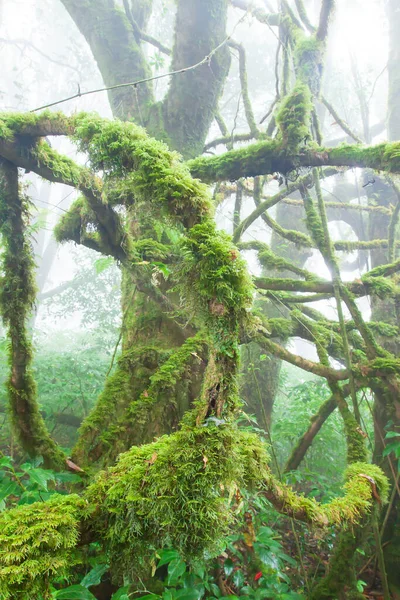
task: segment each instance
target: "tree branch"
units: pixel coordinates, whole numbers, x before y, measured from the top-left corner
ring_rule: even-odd
[[[281,17],[280,13],[268,13],[262,9],[251,6],[248,0],[230,0],[233,7],[239,8],[247,12],[253,16],[259,21],[270,26],[279,26],[281,21]]]
[[[317,39],[321,41],[321,42],[325,42],[327,37],[328,33],[329,22],[332,16],[333,11],[335,7],[335,0],[323,0],[320,15],[319,23],[316,35]]]
[[[214,157],[200,157],[187,162],[192,175],[208,183],[219,181],[232,181],[243,178],[276,173],[287,173],[301,167],[322,167],[327,166],[368,168],[380,171],[386,171],[394,173],[400,173],[400,142],[384,143],[372,146],[344,145],[333,148],[306,149],[295,156],[288,156],[279,141],[269,140],[254,143],[244,148],[236,149]]]

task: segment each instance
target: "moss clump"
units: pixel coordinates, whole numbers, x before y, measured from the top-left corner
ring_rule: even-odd
[[[318,97],[320,92],[322,71],[323,71],[323,65],[324,43],[319,40],[314,36],[307,37],[302,36],[297,45],[295,51],[295,64],[297,71],[298,78],[306,84],[307,84],[313,95]]]
[[[283,340],[287,340],[294,332],[294,325],[292,321],[288,319],[282,318],[273,318],[269,319],[266,319],[264,324],[267,330],[271,332],[271,337],[277,337]]]
[[[22,506],[0,513],[0,595],[3,600],[30,600],[49,593],[49,576],[67,576],[76,564],[80,562],[80,557],[75,549],[78,542],[81,514],[86,502],[75,495],[64,496],[54,495],[49,501]]]
[[[224,424],[217,426],[211,421],[201,427],[185,426],[178,432],[148,445],[133,448],[121,456],[117,466],[100,474],[95,482],[88,488],[87,495],[88,501],[98,508],[93,514],[93,525],[99,537],[103,540],[112,560],[112,571],[116,574],[137,572],[149,562],[145,559],[154,549],[164,546],[173,546],[187,558],[201,557],[205,554],[218,554],[224,546],[224,539],[234,518],[230,505],[230,498],[237,486],[256,487],[267,471],[268,458],[264,446],[255,435],[239,431],[235,428]]]
[[[280,130],[283,146],[287,154],[296,154],[301,143],[309,136],[310,118],[312,107],[310,90],[307,84],[297,82],[290,94],[284,99],[280,108],[276,116],[276,120]]]
[[[330,522],[338,524],[344,520],[355,523],[367,514],[370,513],[375,501],[385,504],[388,498],[389,486],[388,480],[379,467],[375,465],[362,462],[354,462],[347,467],[345,476],[346,480],[344,487],[345,492],[345,496],[334,499],[326,508],[327,515]],[[379,496],[375,499],[375,492]],[[372,489],[375,485],[376,492]]]
[[[118,410],[118,419],[115,414],[113,422],[107,430],[99,433],[96,443],[101,443],[112,451],[112,457],[125,450],[133,445],[149,441],[171,428],[171,423],[174,427],[178,425],[180,408],[178,404],[179,388],[182,381],[189,382],[193,363],[197,364],[202,361],[201,356],[206,355],[207,345],[204,334],[201,332],[195,336],[186,340],[177,350],[164,353],[165,361],[160,361],[162,354],[157,354],[160,362],[158,368],[153,365],[153,375],[143,380],[144,373],[139,377],[148,385],[133,399],[131,395],[125,396],[129,400],[124,411]],[[135,371],[135,381],[140,375]]]
[[[379,276],[369,276],[369,272],[366,275],[362,276],[361,281],[368,285],[370,293],[375,295],[380,298],[384,298],[389,296],[393,296],[398,289],[394,282],[387,279],[387,278]]]
[[[178,154],[170,151],[165,144],[148,137],[144,129],[131,123],[104,120],[96,115],[81,114],[74,118],[75,130],[75,138],[81,150],[88,153],[93,169],[105,171],[105,183],[112,184],[116,178],[125,178],[127,185],[137,200],[151,202],[150,207],[160,210],[172,220],[183,222],[185,226],[190,226],[197,222],[211,210],[211,203],[206,188],[198,181],[192,179],[186,166],[181,162]]]
[[[185,282],[182,288],[182,294],[190,306],[200,309],[207,322],[228,318],[235,314],[238,319],[243,315],[243,311],[248,308],[252,300],[253,286],[244,261],[226,233],[218,231],[214,222],[206,219],[202,224],[193,227],[182,242],[184,257],[179,274],[181,280]]]

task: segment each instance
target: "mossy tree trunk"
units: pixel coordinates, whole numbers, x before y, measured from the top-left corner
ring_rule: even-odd
[[[123,275],[122,298],[122,339],[123,355],[115,374],[111,376],[90,420],[83,424],[79,441],[73,457],[82,464],[88,461],[102,461],[103,454],[110,460],[133,443],[145,442],[176,427],[183,413],[197,396],[204,362],[194,358],[190,370],[190,384],[178,384],[173,392],[173,404],[164,403],[163,410],[149,415],[148,427],[137,428],[132,421],[123,431],[116,423],[128,418],[128,410],[150,385],[151,377],[173,351],[180,347],[187,335],[157,302],[135,289],[135,282],[122,266]],[[164,102],[155,102],[151,83],[109,91],[109,99],[114,116],[146,126],[149,133],[159,139],[166,141],[186,158],[193,158],[202,152],[206,136],[217,109],[218,102],[229,67],[229,50],[225,45],[202,67],[172,78]],[[141,31],[145,29],[152,9],[151,0],[124,3],[125,11],[104,0],[80,2],[76,0],[61,0],[89,44],[105,84],[111,86],[150,77],[151,73],[142,48]],[[226,37],[227,0],[178,0],[177,6],[171,70],[177,70],[191,66],[201,61],[220,45]],[[132,214],[132,225],[137,236],[147,238],[158,238],[154,226],[145,216]]]
[[[36,397],[36,385],[31,371],[32,347],[27,328],[27,323],[31,316],[35,300],[34,259],[27,230],[29,209],[27,200],[19,188],[17,167],[4,159],[0,159],[0,231],[4,248],[2,258],[2,270],[4,274],[0,296],[0,312],[8,333],[9,349],[10,377],[7,383],[10,412],[16,433],[23,449],[31,456],[42,456],[46,465],[61,469],[66,465],[64,455],[51,438],[40,413]]]

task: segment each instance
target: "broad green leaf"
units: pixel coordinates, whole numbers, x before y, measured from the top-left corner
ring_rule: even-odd
[[[228,558],[228,559],[225,560],[224,565],[224,569],[226,576],[228,576],[229,577],[232,573],[234,569],[234,564],[232,560]]]
[[[388,431],[385,436],[385,439],[394,438],[399,438],[400,438],[400,432]],[[399,439],[399,443],[400,443],[400,439]],[[1,467],[1,463],[0,461],[0,465]]]
[[[53,598],[60,600],[96,600],[95,596],[87,589],[79,585],[74,585],[67,588],[57,591],[53,593]]]
[[[11,495],[19,495],[22,491],[20,487],[19,487],[17,483],[11,480],[5,479],[0,485],[0,501],[4,500]]]
[[[103,575],[108,569],[110,565],[104,564],[98,564],[88,573],[85,576],[80,583],[80,585],[86,588],[99,584]]]
[[[38,468],[35,468],[28,471],[29,478],[31,483],[35,483],[42,489],[47,492],[47,482],[50,480],[55,481],[55,474],[51,471]]]
[[[243,587],[244,581],[244,576],[242,571],[241,570],[237,570],[233,575],[233,582],[236,588],[239,590]]]
[[[200,600],[201,596],[199,590],[195,589],[181,589],[183,590],[179,590],[175,593],[174,598],[178,600]]]
[[[130,586],[128,585],[123,587],[122,587],[116,592],[112,595],[111,600],[126,600],[129,598],[128,594],[129,588]]]
[[[157,568],[166,564],[167,564],[173,560],[177,560],[181,558],[180,557],[179,553],[175,550],[171,549],[165,549],[159,552],[160,559],[158,563]]]
[[[185,573],[186,569],[186,564],[183,560],[179,559],[174,559],[169,563],[168,568],[168,577],[167,581],[168,585],[175,585],[181,576]]]
[[[3,456],[0,460],[0,467],[4,467],[13,468],[13,465],[11,457],[7,456]]]
[[[393,451],[396,455],[400,448],[400,443],[398,442],[393,442],[388,444],[387,445],[383,451],[382,455],[385,456],[389,455]]]

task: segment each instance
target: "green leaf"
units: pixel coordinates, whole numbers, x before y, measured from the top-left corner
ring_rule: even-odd
[[[97,259],[94,264],[97,276],[103,272],[107,269],[114,263],[114,259],[111,257],[103,257],[98,259]]]
[[[58,600],[96,600],[95,596],[87,589],[79,585],[74,585],[67,588],[53,592],[53,598],[56,598]]]
[[[16,482],[13,481],[8,479],[4,479],[6,480],[3,480],[0,486],[0,501],[5,499],[11,495],[18,495],[21,493],[21,489]]]
[[[239,590],[243,587],[244,583],[244,576],[242,571],[241,570],[237,570],[233,575],[233,582],[236,588]]]
[[[400,433],[392,431],[388,431],[385,436],[385,439],[394,438],[400,437]],[[400,443],[400,438],[399,441]],[[1,467],[1,462],[0,465]]]
[[[181,576],[185,573],[186,569],[186,564],[183,560],[179,559],[174,559],[169,563],[168,568],[168,574],[167,585],[175,585]]]
[[[38,468],[35,468],[28,471],[28,475],[31,483],[37,484],[39,488],[44,489],[42,490],[47,491],[47,482],[50,480],[55,481],[55,474],[51,471]]]
[[[400,443],[398,442],[394,442],[387,444],[387,445],[383,451],[382,456],[387,456],[392,452],[394,452],[396,455],[400,448]]]
[[[152,262],[151,264],[155,267],[160,271],[161,271],[164,276],[165,279],[167,279],[171,272],[167,265],[161,262]]]
[[[108,569],[110,565],[104,564],[97,564],[91,571],[85,575],[80,584],[82,586],[86,588],[99,584],[103,575]]]
[[[202,595],[200,591],[196,589],[184,589],[177,591],[175,594],[175,599],[184,600],[200,600],[201,596]]]
[[[166,564],[167,564],[173,560],[177,560],[181,558],[179,554],[176,550],[170,549],[164,549],[158,553],[160,558],[157,567],[158,568]]]
[[[3,456],[0,460],[0,467],[7,467],[12,469],[13,467],[12,461],[11,457],[7,456]]]
[[[111,600],[125,600],[129,599],[128,593],[130,585],[128,585],[118,589],[117,592],[116,592],[112,595]]]
[[[232,573],[234,569],[234,564],[232,560],[228,558],[228,559],[225,560],[224,565],[224,570],[227,577],[229,577]]]

